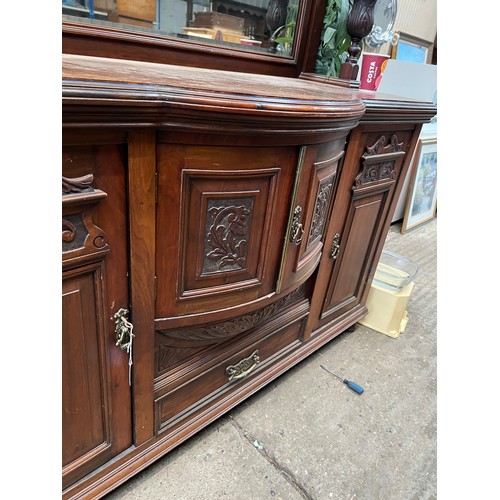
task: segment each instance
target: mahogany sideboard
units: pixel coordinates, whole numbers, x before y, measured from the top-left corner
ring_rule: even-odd
[[[361,319],[367,312],[365,301],[422,124],[436,114],[435,106],[306,80],[77,55],[63,55],[62,254],[63,294],[63,498],[99,498],[165,454]]]

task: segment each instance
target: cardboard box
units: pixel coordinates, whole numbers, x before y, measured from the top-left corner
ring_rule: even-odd
[[[206,28],[217,30],[229,31],[243,34],[244,26],[244,19],[238,17],[211,11],[213,12],[196,12],[194,21],[192,25],[193,27]]]

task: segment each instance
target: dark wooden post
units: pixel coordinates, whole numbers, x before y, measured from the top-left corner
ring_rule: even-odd
[[[370,33],[372,29],[374,21],[374,8],[377,0],[354,0],[353,6],[348,18],[347,25],[347,30],[352,42],[348,50],[349,55],[346,61],[342,64],[339,75],[341,79],[351,80],[355,80],[357,76],[359,68],[357,58],[361,51],[361,40]]]
[[[276,53],[278,44],[274,40],[273,36],[276,30],[282,26],[284,26],[286,22],[287,14],[288,0],[271,0],[268,6],[265,18],[266,25],[270,32],[270,43],[269,52]]]

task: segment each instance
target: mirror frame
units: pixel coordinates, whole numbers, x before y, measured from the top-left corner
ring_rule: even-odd
[[[190,40],[177,39],[156,33],[131,30],[109,26],[91,25],[87,23],[67,20],[62,20],[62,53],[75,54],[170,64],[280,76],[297,77],[303,72],[313,72],[320,39],[323,19],[327,0],[301,0],[299,11],[292,58],[271,53],[267,54]]]

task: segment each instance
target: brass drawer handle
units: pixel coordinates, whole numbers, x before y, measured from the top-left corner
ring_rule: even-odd
[[[290,238],[290,242],[295,243],[293,244],[298,245],[301,243],[304,231],[302,225],[299,221],[302,209],[300,205],[295,208],[294,212],[291,231]]]
[[[340,234],[336,233],[333,240],[329,256],[332,260],[336,260],[340,251]]]
[[[231,365],[226,368],[226,373],[229,378],[229,382],[234,380],[238,380],[244,378],[254,370],[259,362],[260,362],[258,350],[256,350],[248,357],[243,359],[236,364],[235,365]]]

